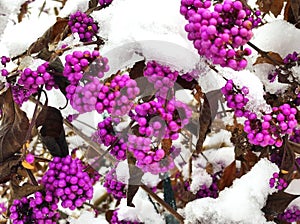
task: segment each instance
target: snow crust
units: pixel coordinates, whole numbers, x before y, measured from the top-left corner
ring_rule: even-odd
[[[251,170],[251,171],[240,178],[234,181],[233,186],[222,191],[217,199],[208,198],[198,199],[188,203],[186,207],[183,211],[185,216],[185,223],[190,224],[199,222],[205,224],[217,224],[221,223],[232,224],[251,224],[258,223],[256,224],[272,223],[274,222],[267,222],[261,209],[264,206],[267,196],[276,190],[269,188],[269,180],[274,172],[278,172],[278,167],[266,159],[261,159]]]

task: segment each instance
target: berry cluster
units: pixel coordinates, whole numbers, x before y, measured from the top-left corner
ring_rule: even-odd
[[[7,208],[4,202],[1,202],[0,205],[0,215],[4,214],[7,210]]]
[[[232,80],[228,80],[224,87],[221,88],[221,91],[224,95],[227,102],[227,107],[234,109],[235,116],[237,117],[241,117],[249,113],[246,109],[245,111],[245,106],[249,100],[246,96],[249,92],[248,88],[244,86],[241,90],[235,90],[233,81]]]
[[[9,63],[11,59],[10,58],[5,56],[1,56],[1,64],[4,66],[6,66],[7,63]]]
[[[300,220],[300,210],[298,206],[294,205],[295,206],[292,206],[284,211],[284,213],[283,213],[278,216],[279,219],[284,220],[287,222],[292,223],[296,222]]]
[[[140,90],[137,85],[136,81],[130,78],[129,75],[126,74],[121,76],[121,80],[119,81],[118,82],[121,88],[120,91],[120,95],[115,98],[115,105],[112,109],[112,110],[111,114],[115,116],[122,116],[128,114],[128,112],[132,109],[133,105],[133,101],[137,96],[140,92]],[[121,82],[125,83],[125,87],[121,87]]]
[[[104,72],[108,72],[109,68],[107,64],[108,61],[107,58],[100,56],[100,52],[96,50],[92,52],[88,51],[75,51],[71,54],[66,55],[65,59],[66,61],[64,69],[63,74],[69,80],[70,84],[67,86],[66,91],[67,92],[66,97],[71,100],[76,91],[76,87],[78,86],[80,81],[92,82],[89,87],[90,92],[92,92],[88,94],[94,95],[94,89],[96,90],[101,87],[97,87],[98,82],[94,78],[98,77],[98,78],[102,78],[104,76]],[[77,94],[79,94],[79,90],[77,90]],[[80,93],[84,95],[84,92]],[[95,73],[97,76],[95,77]]]
[[[101,6],[107,6],[111,4],[113,0],[99,0],[100,7]]]
[[[273,177],[271,179],[270,177],[269,184],[271,188],[275,187],[276,189],[281,190],[285,189],[288,185],[288,184],[284,179],[279,177],[279,173],[273,173]]]
[[[68,23],[73,34],[74,33],[78,33],[79,37],[82,42],[87,42],[92,41],[93,35],[94,37],[97,33],[99,28],[97,24],[92,17],[82,12],[78,11],[70,15],[70,19]]]
[[[290,135],[289,140],[291,141],[299,144],[300,142],[300,129],[299,128],[295,128],[293,131],[292,135]]]
[[[106,146],[111,146],[110,153],[112,155],[117,159],[120,160],[125,160],[126,158],[127,143],[125,143],[124,139],[118,136],[113,127],[113,119],[110,117],[106,117],[103,121],[98,123],[98,127],[97,131],[94,135],[93,137],[94,139],[93,140],[100,144],[104,144]],[[114,118],[114,121],[118,121],[120,119]]]
[[[189,23],[185,27],[186,32],[188,32],[188,39],[194,42],[194,46],[198,51],[199,55],[203,55],[207,58],[212,60],[214,64],[219,64],[224,67],[229,67],[235,70],[239,70],[244,69],[247,65],[247,60],[243,57],[251,54],[251,51],[248,47],[243,50],[239,50],[237,49],[246,44],[253,36],[252,30],[253,26],[252,22],[254,18],[250,19],[251,15],[247,14],[252,11],[247,11],[245,6],[239,1],[225,0],[222,5],[219,3],[215,5],[213,11],[210,10],[211,5],[211,1],[207,0],[203,2],[199,0],[182,0],[181,3],[180,13],[185,16]]]
[[[15,103],[21,106],[24,102],[28,101],[28,100],[32,94],[34,94],[33,90],[24,88],[25,87],[17,84],[15,85],[11,85],[12,91],[13,99]]]
[[[129,112],[129,111],[133,105],[132,100],[134,100],[136,96],[139,92],[139,88],[137,86],[135,81],[130,78],[128,74],[118,75],[113,78],[111,82],[107,82],[101,86],[100,92],[98,92],[98,97],[96,105],[96,109],[99,114],[103,113],[106,109],[110,113],[117,116],[124,115]],[[126,94],[122,94],[123,92],[123,88]]]
[[[205,184],[202,185],[196,194],[197,198],[204,198],[206,197],[217,198],[219,193],[218,184],[217,185],[218,181],[216,173],[215,175],[212,175],[212,180],[213,180],[211,185],[209,186],[208,186]]]
[[[273,107],[271,113],[262,116],[263,121],[257,118],[257,115],[251,112],[248,116],[248,120],[245,121],[244,126],[244,130],[247,134],[248,139],[250,143],[256,145],[260,145],[263,147],[270,145],[274,145],[279,148],[283,143],[282,136],[286,134],[292,134],[293,130],[297,125],[297,121],[295,117],[297,110],[296,108],[292,108],[289,104],[284,104],[278,107]]]
[[[97,101],[97,95],[101,88],[101,84],[99,79],[95,77],[89,77],[89,79],[86,84],[82,86],[80,85],[76,86],[75,92],[74,92],[70,101],[71,106],[75,109],[80,113],[83,113],[92,111],[95,109],[95,105]]]
[[[57,212],[58,206],[57,207],[58,199],[53,198],[51,195],[39,192],[35,192],[34,196],[28,198],[24,197],[19,200],[18,199],[14,200],[12,205],[10,208],[10,218],[13,224],[28,223],[44,223],[55,224],[61,215]]]
[[[140,104],[135,107],[136,114],[132,116],[134,120],[138,123],[139,127],[139,133],[148,137],[152,137],[153,136],[159,138],[169,138],[175,140],[179,138],[178,132],[188,123],[192,113],[191,109],[185,104],[180,101],[176,101],[175,99],[171,99],[171,100],[164,102],[164,100],[152,101]]]
[[[163,99],[167,99],[168,91],[173,87],[178,75],[178,71],[171,71],[170,67],[166,66],[163,66],[159,64],[155,61],[152,61],[148,62],[144,71],[144,76],[147,77],[148,81],[153,84],[154,84],[154,88],[156,91],[156,96],[162,97]]]
[[[110,224],[144,224],[138,220],[119,220],[118,215],[118,210],[120,209],[115,209],[117,210],[114,210],[112,217],[110,221]]]
[[[107,189],[107,192],[112,194],[114,198],[118,200],[124,198],[126,198],[126,191],[127,187],[126,184],[125,184],[117,179],[116,169],[112,169],[106,174],[105,179],[105,181],[103,186]]]
[[[134,157],[137,159],[136,166],[143,170],[145,172],[149,172],[153,174],[157,174],[166,172],[171,169],[175,166],[174,162],[174,158],[178,155],[179,149],[172,146],[169,150],[168,154],[161,148],[151,146],[151,140],[150,138],[132,135],[128,135],[128,150],[133,153]]]
[[[278,75],[282,75],[283,77],[288,78],[288,76],[293,75],[291,70],[290,69],[295,66],[300,64],[300,57],[297,56],[300,55],[296,52],[292,52],[294,53],[289,54],[283,59],[284,65],[284,66],[275,69],[275,70],[268,74],[268,80],[271,82],[273,82]],[[300,104],[299,95],[298,95],[295,103],[298,105]]]
[[[32,90],[33,92],[37,92],[40,85],[45,85],[46,90],[51,90],[54,86],[54,88],[58,88],[59,87],[55,84],[54,77],[50,74],[48,73],[47,68],[49,67],[49,63],[45,61],[45,63],[39,66],[38,67],[36,71],[33,71],[29,68],[24,69],[18,81],[18,84],[23,85],[25,89]]]
[[[93,193],[93,188],[94,178],[90,177],[88,173],[84,171],[85,168],[82,162],[77,158],[73,159],[69,154],[66,158],[54,157],[49,164],[49,168],[43,177],[42,182],[47,192],[51,193],[52,197],[60,199],[62,200],[61,206],[65,208],[69,208],[73,210],[77,207],[82,206],[85,201],[92,199]]]
[[[295,65],[297,63],[293,63],[299,61],[300,58],[297,56],[300,55],[296,52],[294,52],[292,53],[287,55],[283,60],[284,64],[291,64]]]

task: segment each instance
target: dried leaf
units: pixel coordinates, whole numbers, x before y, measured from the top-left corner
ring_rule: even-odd
[[[112,220],[114,210],[107,210],[105,213],[105,217],[109,224],[110,222],[111,224],[111,218]]]
[[[204,100],[202,106],[201,104],[199,119],[199,132],[197,141],[196,146],[196,153],[198,153],[198,154],[203,151],[203,144],[207,134],[208,134],[211,123],[212,122],[210,106],[207,98],[205,94],[203,94],[203,98]]]
[[[290,4],[293,15],[295,20],[298,22],[299,18],[297,17],[299,17],[300,1],[300,0],[290,0]]]
[[[134,164],[136,164],[136,160],[132,154],[131,153],[127,153],[127,157],[129,169],[129,174],[130,176],[128,182],[127,201],[127,206],[129,206],[134,207],[133,202],[132,204],[133,199],[139,188],[141,184],[142,177],[144,174],[145,173]]]
[[[296,195],[294,195],[281,191],[278,192],[268,196],[268,198],[266,204],[262,210],[265,214],[265,215],[268,220],[272,220],[272,218],[277,216],[277,215],[282,213],[287,207],[290,203],[292,201],[296,198],[300,196]]]
[[[218,186],[220,191],[227,187],[231,186],[233,182],[236,177],[236,161],[234,160],[230,165],[225,168],[222,176],[219,181]]]
[[[25,15],[28,11],[28,6],[29,2],[27,1],[25,2],[21,5],[20,11],[18,15],[18,23],[20,23],[24,17]]]
[[[42,126],[42,127],[40,131],[42,141],[47,147],[52,156],[64,157],[68,155],[69,155],[68,145],[66,141],[64,128],[63,125],[63,118],[60,111],[57,109],[53,107],[47,106],[45,106],[39,114],[36,120],[36,128],[40,127],[38,126]]]
[[[280,170],[281,168],[283,174],[286,173],[285,177],[286,181],[290,182],[292,179],[292,174],[294,170],[295,158],[295,154],[293,148],[294,145],[289,141],[285,141],[284,148],[283,147],[284,152],[282,160],[280,167]]]
[[[169,178],[168,174],[165,174],[163,181],[164,197],[164,201],[167,203],[175,210],[177,209],[176,205],[175,196],[174,198],[174,193],[171,183],[170,176]]]
[[[10,200],[12,201],[16,199],[20,199],[23,197],[25,197],[43,189],[45,188],[41,185],[35,186],[37,185],[32,185],[28,183],[26,183],[21,186],[19,186],[19,182],[17,179],[16,174],[12,179],[10,183],[11,193],[11,198]]]
[[[272,1],[273,0],[257,0],[256,3],[259,7],[259,10],[265,13],[269,13],[270,9],[271,9]]]
[[[276,18],[279,14],[280,14],[284,5],[284,0],[273,0],[272,4],[271,5],[270,10]]]
[[[216,115],[218,111],[219,105],[219,101],[222,99],[223,95],[220,89],[216,89],[218,90],[214,90],[206,93],[206,97],[207,97],[210,107],[212,120],[214,120]]]
[[[300,144],[290,141],[288,143],[290,148],[294,151],[293,152],[300,154]]]
[[[56,23],[45,32],[41,37],[37,39],[37,41],[32,44],[29,48],[27,54],[30,54],[37,53],[43,49],[46,48],[48,48],[48,44],[54,43],[58,43],[58,41],[63,39],[66,34],[66,30],[68,26],[68,19],[60,18],[58,16]]]
[[[278,53],[272,52],[271,51],[266,54],[275,61],[280,64],[283,64],[283,60],[281,56]],[[254,65],[259,64],[265,63],[272,64],[273,66],[274,62],[273,61],[266,57],[261,56],[259,57],[258,57],[254,64]]]
[[[94,8],[98,5],[99,1],[97,0],[90,0],[89,3],[89,9]]]
[[[6,161],[2,163],[0,163],[0,184],[5,183],[10,180],[12,174],[16,173],[17,169],[17,168],[20,164],[19,157],[11,157]]]
[[[26,113],[21,110],[18,105],[15,104],[12,97],[12,93],[10,87],[5,93],[0,96],[0,104],[2,108],[3,113],[3,117],[1,126],[0,131],[0,163],[6,160],[20,150],[25,140],[26,135],[29,127],[29,121],[26,115]]]
[[[34,166],[26,161],[22,161],[22,166],[27,169],[32,170],[34,169]]]

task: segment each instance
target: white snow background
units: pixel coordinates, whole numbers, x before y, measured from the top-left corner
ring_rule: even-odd
[[[180,0],[114,0],[110,7],[91,14],[98,21],[100,28],[99,35],[106,40],[106,44],[100,51],[110,59],[111,73],[123,66],[127,66],[144,57],[148,60],[155,60],[186,72],[196,67],[199,59],[191,42],[187,40],[184,28],[186,21],[179,12]],[[274,192],[270,188],[268,182],[274,172],[278,171],[278,167],[264,159],[254,166],[250,172],[234,182],[233,186],[222,191],[217,199],[206,198],[193,201],[188,204],[185,209],[179,211],[186,217],[186,223],[195,223],[197,219],[203,223],[217,224],[221,223],[228,224],[254,224],[273,223],[266,221],[260,209],[264,206],[267,196]],[[20,6],[26,0],[0,0],[0,13],[6,14],[0,18],[0,54],[12,57],[22,53],[55,22],[56,18],[53,12],[43,13],[39,16],[39,9],[44,1],[36,1],[31,4],[31,14],[25,16],[21,23],[16,23],[16,14],[19,10]],[[295,51],[300,52],[300,31],[290,24],[270,17],[271,22],[255,30],[252,42],[266,51],[278,52],[283,57],[288,53]],[[282,91],[286,86],[277,82],[270,85],[265,75],[274,68],[270,65],[252,65],[257,58],[257,54],[253,50],[247,69],[242,72],[230,72],[226,69],[218,68],[222,74],[233,79],[241,86],[249,86],[250,92],[250,103],[252,111],[257,111],[264,105],[262,85],[266,85],[266,89],[274,93]],[[163,223],[163,218],[157,214],[143,191],[140,190],[133,200],[137,208],[128,208],[123,199],[120,205],[120,216],[127,218],[137,216],[147,224],[158,223]],[[209,71],[208,74],[200,76],[199,80],[204,91],[218,89],[224,84],[224,80],[218,75]],[[69,223],[107,223],[102,215],[95,219],[93,213],[89,211],[84,211],[69,219]],[[58,16],[64,17],[78,10],[87,10],[88,0],[69,0]],[[205,152],[212,160],[224,160],[227,166],[233,158],[233,151],[231,147],[220,150],[215,149]],[[49,96],[49,105],[64,104],[64,98],[57,91]],[[192,189],[196,190],[202,182],[198,172],[194,172],[193,176]],[[299,193],[299,181],[293,181],[286,191],[294,194]],[[212,144],[224,141],[223,137],[230,138],[226,133],[205,141]],[[157,182],[157,177],[150,176],[144,180],[150,185]],[[102,186],[97,185],[95,196],[99,197],[103,192]],[[54,1],[47,1],[46,9],[59,4]],[[70,108],[62,112],[66,115],[72,110]],[[30,115],[30,105],[24,106]],[[122,175],[125,179],[126,173],[123,169]]]

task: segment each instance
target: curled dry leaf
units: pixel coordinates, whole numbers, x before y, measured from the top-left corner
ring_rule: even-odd
[[[203,144],[207,134],[208,134],[212,121],[211,111],[210,107],[209,102],[205,94],[203,94],[203,98],[204,100],[201,106],[200,110],[199,121],[198,126],[199,124],[199,130],[198,137],[196,145],[196,153],[198,153],[198,154],[203,151]]]
[[[275,62],[278,64],[283,64],[283,60],[281,56],[278,53],[274,52],[273,52],[269,51],[271,52],[267,52],[267,56],[269,56],[269,58],[267,57],[261,56],[257,58],[254,64],[254,65],[259,64],[266,63],[274,65],[274,61]]]
[[[236,177],[236,161],[234,160],[230,165],[225,168],[223,174],[218,183],[219,190],[223,190],[226,186],[227,187],[231,186],[233,182]]]
[[[63,118],[60,111],[57,109],[53,107],[47,106],[45,106],[39,114],[36,120],[36,128],[40,127],[38,126],[43,126],[40,130],[41,138],[42,142],[45,144],[52,156],[64,157],[68,155],[69,153],[68,145],[66,141],[64,128],[63,125]]]
[[[268,198],[266,204],[262,209],[262,210],[265,214],[266,217],[269,221],[274,219],[277,215],[282,213],[287,207],[290,203],[291,201],[300,196],[291,194],[281,191],[278,192],[268,196]]]
[[[21,187],[17,175],[13,175],[13,176],[11,179],[10,185],[11,193],[11,198],[10,200],[11,202],[16,199],[20,199],[23,197],[25,197],[39,191],[43,190],[45,188],[41,185],[38,185],[38,186],[27,183],[24,183]]]
[[[10,87],[7,91],[0,96],[0,104],[2,108],[3,113],[3,117],[0,130],[0,162],[3,162],[12,156],[21,149],[22,146],[25,141],[26,134],[29,127],[29,121],[26,115],[26,113],[21,110],[18,105],[15,104],[12,97],[12,93]]]

